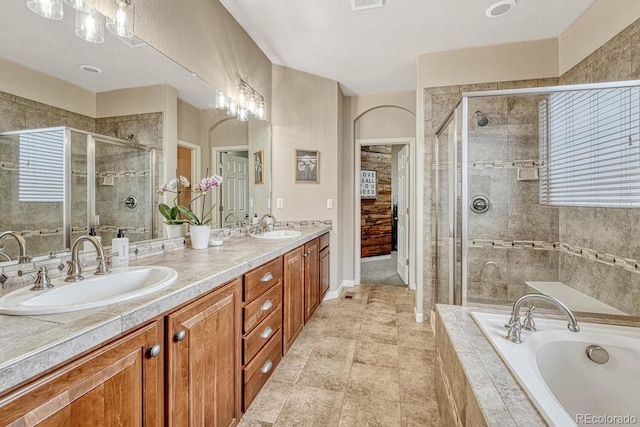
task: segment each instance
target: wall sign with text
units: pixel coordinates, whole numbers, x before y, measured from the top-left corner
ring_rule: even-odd
[[[376,171],[368,170],[361,170],[360,179],[360,195],[361,199],[376,199],[377,195],[376,184]]]

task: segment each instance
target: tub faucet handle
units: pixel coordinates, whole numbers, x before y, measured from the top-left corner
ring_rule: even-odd
[[[524,320],[522,324],[522,329],[526,330],[527,331],[535,332],[536,330],[535,326],[534,313],[535,307],[532,305],[530,305],[527,310],[525,316]]]
[[[521,326],[519,316],[515,320],[504,326],[507,327],[508,331],[506,338],[509,341],[517,344],[521,343]]]

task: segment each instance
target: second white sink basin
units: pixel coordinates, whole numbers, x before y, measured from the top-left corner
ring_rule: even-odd
[[[264,239],[284,239],[301,236],[301,232],[296,230],[272,230],[274,231],[269,231],[259,234],[251,234],[252,237]]]
[[[53,288],[41,291],[32,291],[27,287],[11,292],[0,298],[0,314],[17,315],[32,315],[61,313],[75,311],[104,306],[132,299],[158,291],[170,285],[177,279],[178,275],[174,269],[162,266],[141,266],[139,267],[127,267],[114,269],[110,274],[99,276],[87,271],[83,273],[86,279],[76,282],[64,282],[64,278],[52,280]]]

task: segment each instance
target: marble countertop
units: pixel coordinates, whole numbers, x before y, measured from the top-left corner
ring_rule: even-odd
[[[130,265],[160,265],[174,268],[178,273],[178,279],[170,286],[158,292],[130,301],[99,308],[61,314],[32,316],[12,316],[0,315],[0,393],[21,383],[150,320],[169,312],[174,308],[199,296],[331,230],[331,226],[298,227],[302,233],[299,237],[280,240],[257,239],[245,236],[227,239],[222,246],[200,250],[184,249],[131,262]]]

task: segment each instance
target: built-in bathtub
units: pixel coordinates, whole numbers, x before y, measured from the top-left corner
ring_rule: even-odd
[[[640,399],[637,394],[640,381],[640,328],[584,323],[580,323],[580,332],[576,333],[568,331],[566,320],[536,319],[536,332],[522,331],[522,344],[515,344],[505,339],[506,333],[505,324],[509,319],[508,315],[474,312],[472,316],[548,423],[553,426],[589,425],[632,425],[640,423]],[[598,345],[607,351],[610,360],[603,364],[596,363],[587,356],[587,347],[591,345]]]

